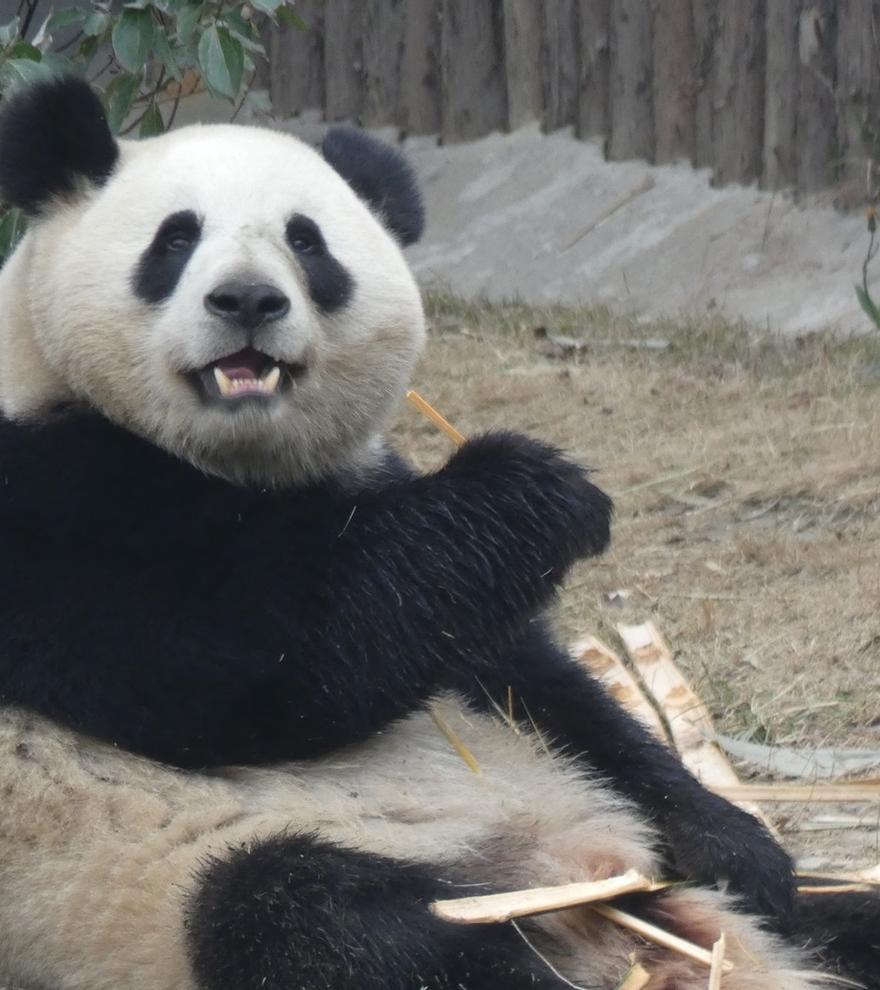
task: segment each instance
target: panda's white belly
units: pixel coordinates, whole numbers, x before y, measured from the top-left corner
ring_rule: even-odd
[[[543,748],[541,742],[443,698],[437,705],[443,719],[480,765],[478,774],[460,756],[429,714],[417,713],[368,743],[325,759],[258,770],[235,768],[208,775],[178,772],[81,737],[23,712],[0,709],[0,981],[25,990],[194,990],[184,929],[187,899],[195,887],[197,870],[212,855],[280,830],[315,832],[346,847],[437,864],[438,877],[515,887],[608,876],[632,867],[652,873],[651,833],[623,800]],[[627,969],[633,941],[598,918],[570,912],[548,919],[546,925],[583,948],[570,962],[573,979],[613,986]],[[721,904],[685,894],[680,909],[714,928],[720,923]],[[742,990],[802,990],[802,980],[776,971],[761,980],[741,983]],[[762,940],[743,919],[728,919],[754,957],[762,954]]]

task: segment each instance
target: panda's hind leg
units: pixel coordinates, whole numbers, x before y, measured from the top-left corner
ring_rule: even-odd
[[[290,986],[306,990],[412,990],[415,986],[437,990],[562,990],[569,985],[526,945],[511,926],[455,926],[433,917],[427,905],[438,896],[449,896],[450,888],[434,877],[432,869],[338,847],[313,836],[282,834],[231,851],[205,865],[189,908],[188,935],[197,984],[207,990],[289,990]]]
[[[852,981],[868,990],[880,990],[880,890],[873,889],[815,896],[802,894],[796,899],[791,942],[810,947],[826,971]],[[817,880],[818,885],[825,885],[822,880]]]

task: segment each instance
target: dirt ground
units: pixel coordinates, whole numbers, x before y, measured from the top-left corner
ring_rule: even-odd
[[[466,435],[499,427],[519,429],[554,442],[596,469],[596,481],[616,499],[613,549],[602,559],[580,566],[571,577],[557,613],[560,630],[569,640],[591,632],[618,648],[614,623],[652,618],[673,648],[676,661],[709,707],[720,732],[756,742],[799,746],[859,746],[880,750],[880,335],[845,340],[822,334],[779,340],[718,319],[689,323],[640,322],[617,318],[608,311],[479,304],[436,293],[427,300],[432,335],[415,386]],[[867,866],[880,861],[878,806],[775,807],[774,812],[790,846],[813,868]],[[408,406],[397,419],[396,438],[409,455],[426,470],[449,456],[451,442]]]

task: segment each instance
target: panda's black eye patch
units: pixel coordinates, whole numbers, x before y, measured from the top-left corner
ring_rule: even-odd
[[[167,216],[158,229],[151,243],[142,254],[134,275],[135,291],[139,297],[150,303],[159,303],[171,296],[199,240],[201,233],[201,223],[193,211],[181,211]]]
[[[286,232],[288,242],[295,253],[312,256],[325,253],[326,247],[323,237],[317,225],[309,218],[298,215],[289,221]]]
[[[310,297],[318,307],[329,314],[350,302],[354,288],[354,281],[350,273],[331,253],[319,227],[311,218],[297,213],[288,222],[286,228],[286,238],[307,280]]]

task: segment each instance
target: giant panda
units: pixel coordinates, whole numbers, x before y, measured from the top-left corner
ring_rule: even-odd
[[[574,560],[601,552],[609,539],[611,504],[582,468],[538,441],[503,431],[470,440],[435,474],[418,475],[390,448],[384,433],[423,344],[424,322],[418,289],[400,250],[423,230],[422,206],[413,176],[398,153],[351,129],[331,130],[319,152],[282,133],[240,126],[193,126],[134,144],[112,138],[98,99],[81,80],[39,84],[12,99],[0,118],[0,195],[29,214],[29,231],[0,277],[0,984],[35,990],[549,990],[617,987],[636,959],[651,973],[650,990],[704,990],[707,969],[642,940],[583,907],[512,925],[456,926],[429,910],[435,898],[607,877],[628,868],[695,881],[626,902],[629,909],[708,948],[724,930],[733,969],[724,990],[799,990],[824,984],[814,956],[802,952],[813,922],[794,905],[791,861],[758,822],[703,788],[557,647],[541,615]],[[862,920],[832,933],[870,974],[877,907],[865,896]],[[468,747],[477,764],[463,762],[437,724],[439,719]]]

